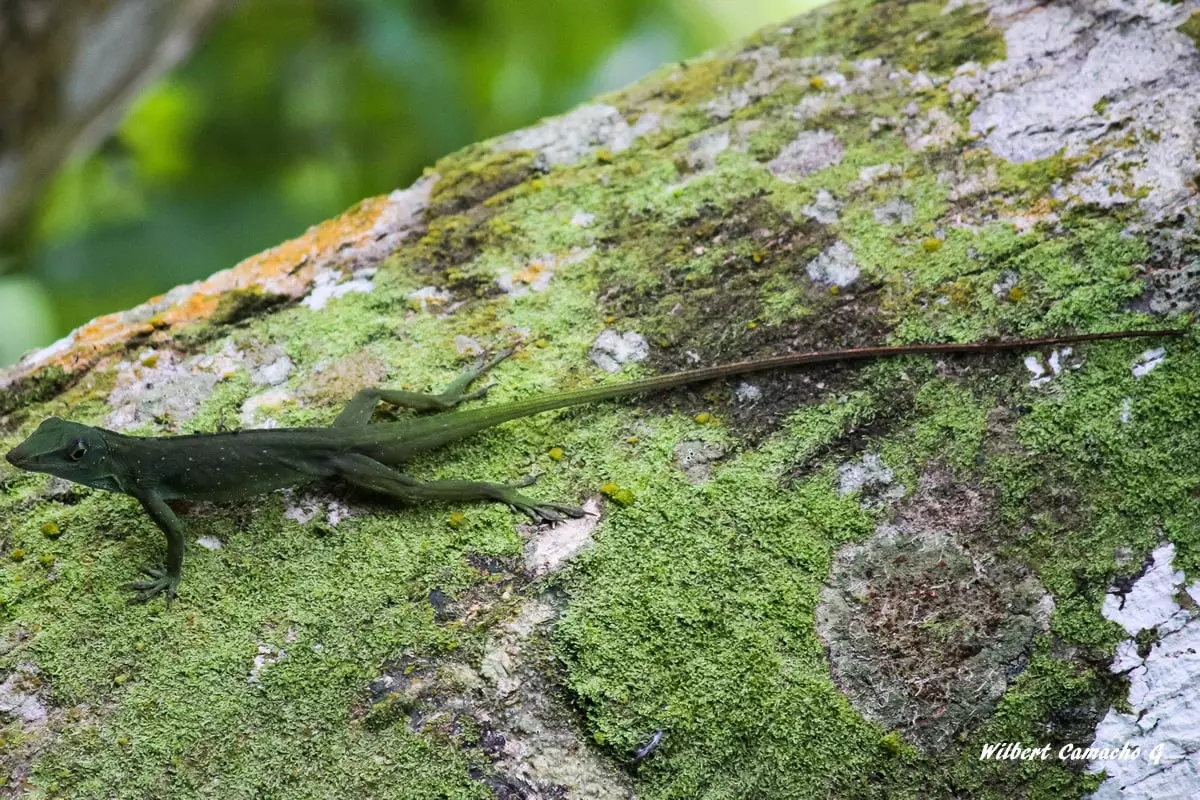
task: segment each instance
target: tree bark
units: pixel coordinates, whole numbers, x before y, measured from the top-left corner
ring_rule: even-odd
[[[396,508],[320,489],[273,494],[245,507],[195,506],[185,517],[192,533],[181,600],[168,611],[122,605],[119,584],[162,543],[131,500],[10,471],[0,472],[6,648],[1,656],[9,781],[72,795],[266,796],[641,797],[1155,797],[1196,792],[1199,639],[1200,361],[1192,335],[1168,341],[794,371],[513,422],[416,466],[420,476],[504,480],[541,472],[540,495],[584,503],[596,516],[554,527],[529,528],[493,507]],[[1196,223],[1200,104],[1198,4],[1143,1],[1095,4],[838,2],[759,34],[730,50],[676,65],[561,116],[447,156],[411,187],[372,200],[207,280],[91,323],[0,376],[0,448],[15,445],[49,414],[149,435],[240,426],[327,424],[355,390],[376,383],[435,390],[477,353],[521,340],[522,352],[497,370],[488,403],[591,385],[615,371],[631,376],[804,350],[925,341],[959,341],[1184,324],[1200,289]]]

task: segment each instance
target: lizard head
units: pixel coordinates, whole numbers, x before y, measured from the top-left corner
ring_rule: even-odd
[[[6,458],[11,464],[23,470],[46,473],[79,483],[96,485],[110,474],[107,444],[97,428],[52,417],[42,422],[31,436],[7,453]]]

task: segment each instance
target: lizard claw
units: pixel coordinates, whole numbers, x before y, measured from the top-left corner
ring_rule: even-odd
[[[471,383],[487,373],[498,364],[510,356],[516,351],[513,347],[500,353],[489,360],[480,358],[473,367],[460,374],[444,391],[433,398],[441,410],[449,410],[462,403],[484,397],[493,385],[492,383],[470,392],[466,391]]]
[[[537,476],[529,475],[514,484],[508,485],[493,485],[491,499],[505,503],[511,508],[527,515],[536,523],[558,522],[568,517],[578,518],[586,515],[583,510],[574,506],[557,503],[540,501],[520,494],[517,489],[530,485],[537,480]]]
[[[460,402],[462,402],[484,398],[490,390],[495,385],[494,383],[490,383],[462,397]]]
[[[513,509],[526,514],[537,524],[557,522],[569,517],[578,518],[585,516],[583,509],[563,504],[535,501],[522,498],[521,501],[508,503]]]
[[[123,588],[138,592],[135,596],[130,599],[130,603],[144,603],[159,594],[163,594],[168,607],[176,596],[180,576],[171,574],[163,567],[143,567],[140,571],[150,577],[150,581],[141,581],[128,583]]]

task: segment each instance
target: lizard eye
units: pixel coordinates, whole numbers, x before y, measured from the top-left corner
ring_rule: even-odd
[[[73,460],[78,461],[82,459],[87,453],[87,444],[85,440],[81,439],[77,439],[71,444],[70,456]]]

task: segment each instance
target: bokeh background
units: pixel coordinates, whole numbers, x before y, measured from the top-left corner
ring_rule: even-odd
[[[818,4],[812,0],[241,0],[209,26],[182,63],[146,88],[118,118],[120,123],[90,151],[67,160],[44,186],[20,233],[0,252],[0,368],[96,316],[134,305],[179,283],[197,280],[292,236],[363,198],[405,186],[437,158],[464,145],[557,114],[600,92],[627,84],[662,64],[690,57]]]

